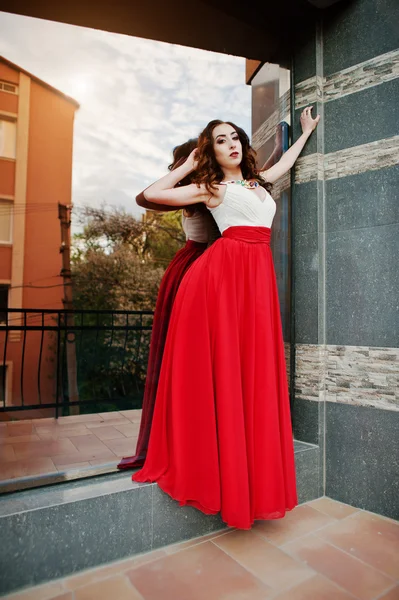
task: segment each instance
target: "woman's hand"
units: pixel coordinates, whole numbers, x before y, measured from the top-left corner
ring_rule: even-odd
[[[190,169],[190,173],[196,170],[198,165],[197,154],[197,148],[195,148],[190,154],[187,158],[186,162],[184,163],[188,170],[189,169]]]
[[[303,133],[307,134],[311,134],[316,128],[320,120],[320,115],[318,115],[313,120],[311,112],[313,107],[309,106],[305,107],[301,114],[300,120]]]

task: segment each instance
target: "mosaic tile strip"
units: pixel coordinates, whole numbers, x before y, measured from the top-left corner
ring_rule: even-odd
[[[315,153],[301,157],[299,157],[295,164],[295,176],[295,183],[299,184],[302,183],[317,179],[324,179],[323,166],[323,155],[320,153]]]
[[[368,171],[391,167],[399,163],[399,136],[375,141],[365,144],[344,149],[324,155],[324,165],[323,162],[323,154],[317,153],[298,158],[295,167],[295,183],[303,183],[317,179],[326,180],[344,177]]]
[[[296,397],[309,400],[324,400],[361,406],[366,406],[389,410],[399,411],[399,349],[357,346],[338,346],[330,345],[324,346],[300,344],[296,348],[296,374],[295,387]]]
[[[399,77],[399,50],[395,50],[385,54],[377,56],[367,61],[358,64],[323,78],[315,76],[301,82],[295,86],[295,109],[299,109],[309,104],[317,102],[328,102],[389,81]]]
[[[379,140],[362,145],[344,149],[324,155],[324,179],[333,179],[393,166],[399,163],[399,136],[395,136],[391,138]]]
[[[314,76],[310,78],[299,83],[295,87],[295,109],[297,110],[311,104],[322,101],[323,89],[323,78],[319,76]]]

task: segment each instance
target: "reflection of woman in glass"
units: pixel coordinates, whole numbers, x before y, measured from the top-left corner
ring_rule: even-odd
[[[217,227],[212,217],[203,205],[189,207],[183,210],[182,221],[184,231],[186,235],[186,244],[176,255],[165,272],[160,285],[154,316],[143,404],[143,409],[135,456],[123,458],[118,466],[119,470],[143,466],[146,456],[153,414],[159,375],[166,336],[173,303],[180,283],[185,273],[190,266],[204,251],[210,242],[214,241],[219,234]],[[173,163],[169,166],[170,170],[183,163],[197,144],[197,140],[193,139],[175,148],[173,152]],[[151,210],[165,211],[176,210],[176,207],[166,206],[149,202],[145,198],[142,192],[136,199],[137,203],[144,208]],[[181,183],[182,185],[192,182],[189,174]]]
[[[221,513],[222,519],[230,526],[247,529],[258,519],[280,518],[297,503],[293,446],[283,344],[276,282],[269,243],[271,226],[276,206],[267,189],[291,168],[320,118],[313,119],[309,106],[301,115],[303,134],[275,165],[260,174],[256,171],[254,153],[244,132],[231,123],[211,121],[200,136],[197,153],[193,152],[185,163],[148,188],[145,193],[146,199],[175,206],[204,202],[218,224],[222,237],[194,263],[183,279],[175,300],[166,342],[146,463],[132,478],[138,482],[154,481],[182,505],[194,506],[207,514]],[[176,183],[194,172],[193,183],[175,188]]]

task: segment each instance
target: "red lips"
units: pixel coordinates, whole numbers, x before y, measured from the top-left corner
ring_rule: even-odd
[[[235,158],[239,156],[239,153],[238,152],[234,152],[230,154],[230,158],[231,157]]]

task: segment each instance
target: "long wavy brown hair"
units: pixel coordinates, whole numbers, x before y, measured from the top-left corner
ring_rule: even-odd
[[[271,189],[272,185],[264,180],[259,174],[256,164],[256,153],[250,144],[249,138],[243,129],[231,122],[227,122],[220,120],[212,120],[201,133],[198,139],[198,148],[197,155],[198,165],[196,171],[192,174],[191,179],[193,183],[204,184],[206,188],[211,194],[214,190],[216,185],[220,183],[225,177],[221,167],[216,159],[214,149],[213,131],[218,125],[227,124],[231,126],[238,134],[242,147],[242,160],[240,166],[244,180],[255,180],[269,192]]]
[[[191,138],[186,142],[173,148],[173,162],[168,167],[169,170],[173,170],[185,162],[190,154],[198,145],[198,138]],[[187,216],[193,216],[196,211],[207,213],[208,212],[204,204],[197,204],[195,205],[190,205],[183,208]],[[194,173],[190,173],[175,186],[178,187],[191,184]]]

